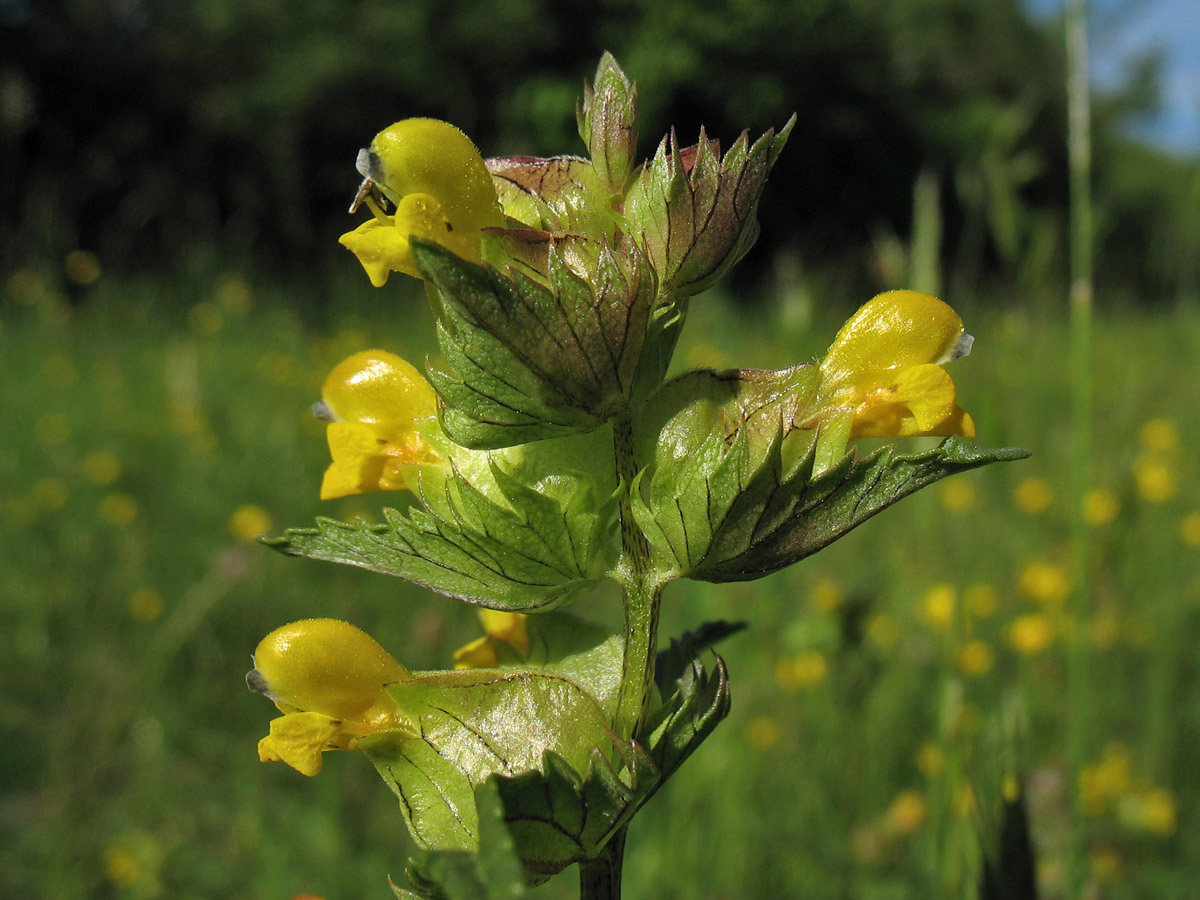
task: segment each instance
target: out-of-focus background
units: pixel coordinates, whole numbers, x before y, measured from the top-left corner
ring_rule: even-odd
[[[644,154],[673,126],[688,144],[702,127],[725,142],[800,117],[761,206],[762,240],[725,285],[694,302],[680,365],[780,367],[820,355],[841,320],[876,291],[905,285],[937,292],[962,312],[978,342],[952,372],[985,444],[1030,447],[1032,459],[952,479],[885,513],[819,556],[756,584],[674,586],[666,598],[665,635],[710,618],[745,618],[751,627],[722,647],[734,677],[734,712],[634,825],[626,876],[628,896],[676,898],[974,898],[982,854],[995,844],[1005,780],[1023,782],[1044,897],[1064,897],[1075,860],[1089,898],[1193,897],[1200,864],[1200,776],[1190,749],[1200,740],[1200,490],[1197,485],[1200,331],[1200,14],[1191,0],[1106,0],[1091,7],[1096,289],[1093,462],[1082,509],[1091,549],[1084,616],[1072,615],[1071,479],[1080,461],[1070,427],[1064,15],[1056,2],[1008,0],[599,0],[587,7],[544,0],[357,2],[234,0],[0,0],[0,732],[0,896],[39,898],[386,898],[410,848],[394,801],[360,755],[332,754],[315,780],[255,759],[272,708],[241,685],[253,646],[272,627],[303,616],[332,615],[361,624],[411,668],[437,668],[478,631],[471,609],[378,575],[274,555],[253,539],[325,515],[371,517],[403,496],[375,495],[322,504],[315,496],[326,458],[322,428],[307,413],[329,368],[347,353],[377,345],[416,359],[433,350],[431,318],[414,281],[374,290],[335,237],[350,227],[356,150],[394,119],[433,114],[464,127],[487,154],[579,152],[574,101],[606,48],[639,84]],[[1085,691],[1065,692],[1068,638],[1083,633],[1091,666]],[[576,896],[569,874],[536,891],[543,899]]]

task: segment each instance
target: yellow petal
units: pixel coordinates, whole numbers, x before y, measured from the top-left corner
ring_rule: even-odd
[[[340,736],[342,722],[314,712],[296,712],[271,720],[269,735],[261,739],[258,745],[259,760],[263,762],[282,761],[304,775],[311,777],[316,775],[322,770],[322,754],[325,750],[338,748],[346,743]]]
[[[485,635],[461,647],[454,653],[453,658],[456,669],[477,668],[494,668],[498,666],[499,662],[493,638]]]
[[[356,256],[375,288],[384,286],[392,269],[417,277],[421,277],[413,262],[407,233],[396,227],[393,217],[385,217],[386,221],[372,218],[352,231],[341,236],[338,241]]]
[[[255,668],[247,678],[248,684],[274,701],[287,707],[338,719],[399,725],[403,719],[384,687],[408,679],[408,671],[367,634],[351,624],[331,619],[310,619],[289,624],[273,631],[260,642],[254,653]]]
[[[957,314],[943,301],[922,292],[903,290],[878,295],[858,310],[837,334],[821,365],[823,378],[835,382],[853,379],[861,374],[929,363],[946,362],[965,351],[969,344],[965,342],[963,325]]]
[[[455,231],[478,231],[484,228],[502,226],[504,222],[493,181],[480,153],[471,140],[461,130],[448,123],[430,118],[411,118],[393,124],[375,136],[369,151],[378,167],[367,173],[398,206],[407,195],[424,194],[436,199]]]
[[[388,458],[382,451],[383,444],[369,425],[352,422],[333,422],[327,428],[327,438],[333,462],[326,471],[321,485],[320,498],[324,500],[361,493],[382,490],[401,490],[407,487],[398,473],[385,473]]]
[[[525,614],[482,608],[477,611],[487,636],[509,643],[522,654],[527,654],[529,650],[529,642]]]
[[[335,366],[326,379],[322,391],[322,399],[336,420],[374,425],[377,436],[391,441],[400,441],[413,431],[415,420],[434,416],[437,410],[437,397],[431,386],[416,368],[400,357],[382,350],[373,349],[356,353]]]

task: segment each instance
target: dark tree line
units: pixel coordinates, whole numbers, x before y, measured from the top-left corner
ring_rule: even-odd
[[[354,152],[385,124],[408,115],[438,115],[468,130],[487,154],[577,152],[573,102],[603,49],[611,50],[640,85],[645,153],[672,123],[689,142],[701,126],[728,141],[744,128],[779,127],[794,110],[800,121],[763,204],[763,254],[787,248],[811,266],[863,265],[883,234],[902,244],[912,239],[915,182],[934,186],[943,267],[972,279],[995,276],[1029,282],[1061,277],[1065,201],[1064,78],[1060,31],[1054,23],[1032,23],[1019,0],[596,0],[588,8],[549,0],[355,0],[6,0],[0,3],[0,229],[6,266],[83,248],[94,250],[113,269],[172,265],[197,242],[241,260],[293,265],[320,259],[349,222],[343,210],[356,185]],[[1133,290],[1158,296],[1196,290],[1198,167],[1124,141],[1116,129],[1122,115],[1153,102],[1152,71],[1098,105],[1096,148],[1103,266]]]

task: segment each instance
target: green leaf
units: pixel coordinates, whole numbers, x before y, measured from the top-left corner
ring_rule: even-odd
[[[634,167],[637,139],[637,88],[626,76],[610,53],[605,52],[600,61],[592,85],[585,84],[585,94],[581,105],[576,109],[580,135],[588,146],[593,165],[600,184],[613,196],[621,196]]]
[[[384,508],[385,524],[318,519],[315,528],[295,529],[265,543],[285,554],[337,562],[407,579],[440,593],[494,609],[521,612],[549,608],[569,602],[580,591],[599,582],[608,570],[614,521],[611,501],[596,506],[588,483],[565,474],[558,477],[567,484],[565,501],[522,483],[493,465],[492,472],[508,503],[494,501],[464,478],[448,479],[443,492],[427,499],[430,509],[410,508],[406,513]]]
[[[615,716],[619,691],[624,642],[622,636],[599,625],[562,612],[551,612],[528,618],[526,622],[529,650],[519,667],[533,668],[562,677],[579,686],[593,698],[611,719]]]
[[[549,877],[572,863],[595,857],[616,830],[629,821],[712,730],[729,710],[728,677],[720,657],[711,677],[697,658],[691,659],[663,707],[652,717],[653,726],[644,745],[632,744],[620,758],[620,767],[613,758],[594,751],[586,768],[574,766],[551,752],[542,768],[513,777],[497,777],[507,823],[525,867],[535,879]]]
[[[593,697],[573,681],[532,667],[425,673],[386,689],[411,721],[414,731],[392,731],[361,738],[359,744],[397,796],[414,840],[424,848],[473,850],[479,846],[479,823],[474,801],[474,790],[496,774],[512,777],[540,770],[548,753],[561,757],[567,765],[585,769],[596,752],[605,758],[631,753],[609,730],[610,716]]]
[[[678,690],[682,681],[692,673],[694,663],[701,652],[711,649],[713,645],[747,628],[749,623],[742,621],[731,622],[723,620],[706,622],[676,638],[672,639],[667,649],[659,652],[656,659],[655,676],[656,683],[662,696],[669,697]]]
[[[393,891],[400,900],[507,900],[526,896],[526,879],[524,870],[516,854],[513,840],[504,821],[504,810],[495,783],[489,780],[475,790],[475,803],[478,815],[479,835],[479,851],[423,851],[409,860],[406,876],[415,891],[404,890],[393,884]]]
[[[953,436],[934,449],[920,454],[902,455],[891,444],[860,460],[852,450],[842,461],[816,478],[812,478],[812,454],[787,473],[780,449],[784,441],[777,441],[766,463],[746,480],[733,503],[719,519],[709,523],[712,537],[705,555],[686,573],[690,578],[718,582],[753,579],[791,564],[819,550],[900,499],[943,478],[995,462],[1027,458],[1028,451],[1015,448],[983,449]]]
[[[461,445],[477,448],[497,448],[594,429],[625,409],[633,392],[655,288],[653,272],[632,244],[619,253],[607,244],[566,237],[546,245],[546,284],[515,271],[506,276],[497,270],[468,263],[437,245],[414,242],[414,259],[439,293],[438,338],[449,371],[429,370],[430,379],[445,404],[440,416],[446,435]]]
[[[641,236],[665,293],[696,294],[715,283],[752,246],[757,236],[756,208],[768,176],[796,121],[794,115],[777,134],[770,129],[751,146],[745,131],[722,159],[718,142],[708,140],[702,129],[697,146],[681,149],[674,133],[663,139],[654,157],[645,165],[626,196],[625,215],[632,231]]]

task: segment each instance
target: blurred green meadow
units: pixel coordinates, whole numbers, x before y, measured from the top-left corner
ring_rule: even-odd
[[[666,595],[664,636],[713,618],[745,619],[750,627],[719,647],[733,675],[734,711],[634,824],[626,873],[627,896],[670,898],[974,898],[984,851],[996,845],[1002,798],[1024,787],[1044,897],[1065,895],[1071,821],[1083,822],[1087,897],[1198,897],[1200,774],[1190,750],[1200,739],[1200,491],[1197,479],[1200,317],[1196,309],[1101,308],[1095,327],[1095,460],[1084,510],[1092,547],[1085,620],[1072,620],[1069,485],[1072,467],[1065,324],[1051,296],[1020,303],[953,298],[978,342],[952,372],[985,444],[1029,447],[1032,458],[955,478],[920,493],[798,566],[751,585],[675,584]],[[410,668],[442,667],[479,630],[470,607],[369,572],[277,555],[254,540],[323,515],[371,517],[405,495],[371,495],[323,504],[316,495],[326,456],[322,426],[308,412],[327,370],[349,352],[380,345],[416,360],[431,350],[431,319],[415,283],[373,292],[348,259],[327,282],[298,288],[204,267],[187,277],[138,281],[109,278],[87,254],[67,259],[65,279],[24,269],[8,275],[0,299],[0,383],[5,437],[0,443],[0,680],[0,897],[67,898],[387,898],[410,848],[398,807],[363,756],[334,753],[314,780],[255,757],[273,709],[242,685],[253,647],[268,630],[299,617],[336,616],[365,627]],[[697,299],[678,359],[681,365],[774,367],[817,356],[857,300],[815,298],[800,285],[784,283],[753,309],[712,294]],[[1083,710],[1066,699],[1066,642],[1082,633],[1090,660]],[[1073,720],[1086,723],[1085,765],[1071,765],[1067,734]],[[579,600],[575,612],[611,620],[618,607],[605,597]],[[533,892],[539,899],[577,896],[570,872]]]

